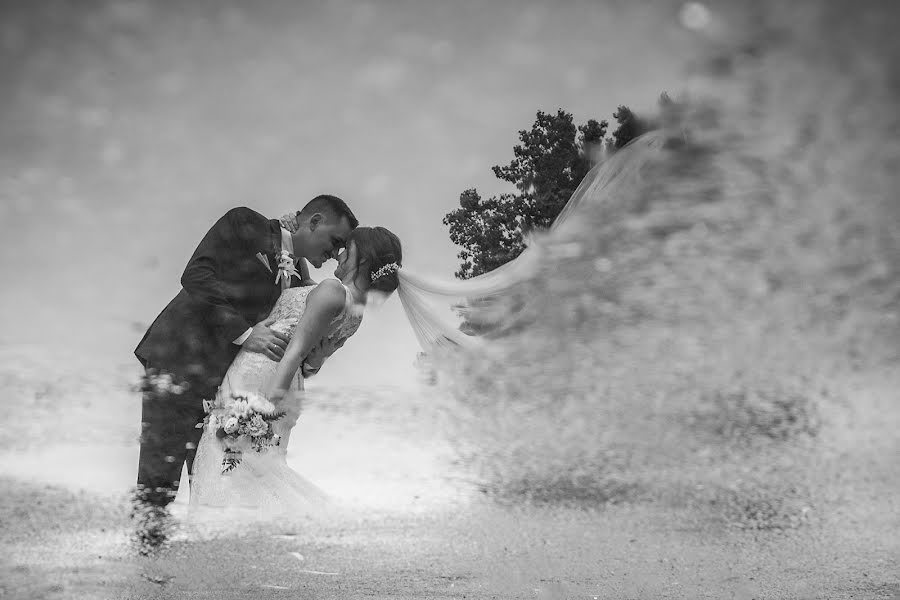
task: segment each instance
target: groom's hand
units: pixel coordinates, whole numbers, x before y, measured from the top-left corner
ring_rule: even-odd
[[[244,342],[242,346],[245,350],[261,353],[265,355],[273,361],[279,361],[283,356],[289,340],[287,336],[268,327],[274,322],[274,318],[270,317],[264,321],[254,325],[250,334]]]

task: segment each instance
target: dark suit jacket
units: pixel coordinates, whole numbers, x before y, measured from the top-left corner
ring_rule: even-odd
[[[281,248],[281,233],[279,220],[270,220],[248,208],[233,208],[216,222],[201,241],[189,261],[181,278],[182,289],[153,322],[136,348],[135,354],[143,365],[167,370],[190,384],[192,393],[212,398],[240,347],[232,342],[269,314],[281,291],[281,285],[274,282],[277,269],[277,254]],[[271,271],[259,259],[256,253],[260,253],[268,259]],[[292,285],[299,284],[294,277]]]

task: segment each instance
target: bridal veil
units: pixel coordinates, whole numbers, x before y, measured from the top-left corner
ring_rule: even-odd
[[[487,273],[465,280],[428,278],[402,269],[398,272],[400,283],[398,294],[408,319],[422,348],[430,354],[465,349],[484,348],[490,339],[521,323],[527,315],[527,301],[520,292],[525,284],[534,278],[548,256],[559,255],[570,241],[591,231],[630,206],[640,192],[647,165],[658,159],[665,150],[669,133],[659,130],[640,136],[589,171],[550,228],[546,231],[531,233],[526,240],[526,249],[515,259]]]

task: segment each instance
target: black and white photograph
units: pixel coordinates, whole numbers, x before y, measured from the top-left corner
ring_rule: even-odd
[[[887,0],[177,0],[0,0],[0,598],[13,600],[460,599],[611,600],[900,600],[900,60],[900,4]]]

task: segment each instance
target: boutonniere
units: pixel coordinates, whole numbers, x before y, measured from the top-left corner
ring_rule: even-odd
[[[301,277],[296,268],[295,259],[292,254],[291,254],[285,250],[281,250],[278,259],[278,272],[275,279],[275,283],[279,283],[283,277],[285,281],[289,281],[291,276]]]

